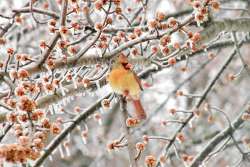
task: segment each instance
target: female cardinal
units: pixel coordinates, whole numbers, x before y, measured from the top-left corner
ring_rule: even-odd
[[[142,89],[141,84],[139,79],[133,71],[131,70],[130,65],[126,56],[122,55],[120,55],[115,61],[109,74],[107,79],[114,92],[118,94],[121,94],[129,98],[131,98],[136,111],[136,115],[138,119],[143,120],[141,119],[146,119],[146,114],[141,104],[139,97],[140,93]]]

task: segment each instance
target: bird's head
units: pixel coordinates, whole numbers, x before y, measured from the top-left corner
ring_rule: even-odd
[[[120,54],[117,58],[116,56],[113,63],[113,66],[111,67],[115,68],[122,67],[126,69],[127,69],[129,64],[128,59],[124,54]]]

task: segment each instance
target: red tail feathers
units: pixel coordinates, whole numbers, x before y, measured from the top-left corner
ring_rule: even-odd
[[[141,120],[146,119],[147,116],[144,110],[140,101],[141,100],[132,100],[134,106],[136,111],[136,114],[137,118]]]

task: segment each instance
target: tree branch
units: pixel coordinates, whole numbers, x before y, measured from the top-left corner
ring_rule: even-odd
[[[206,98],[208,94],[211,90],[221,75],[225,70],[232,60],[233,58],[236,54],[236,50],[234,49],[233,51],[228,57],[217,73],[214,77],[210,82],[209,84],[203,93],[201,97],[197,103],[194,108],[195,110],[199,108]],[[193,113],[189,116],[188,116],[184,123],[179,127],[175,134],[172,138],[170,142],[165,146],[162,152],[162,155],[166,156],[167,153],[170,148],[174,143],[176,139],[177,134],[181,132],[191,120],[194,116],[194,113]],[[158,162],[157,166],[160,166],[160,162]],[[242,42],[241,43],[242,45]]]
[[[126,123],[127,117],[128,119],[127,103],[126,98],[121,95],[119,98],[120,98],[120,106],[123,119],[122,121],[123,125],[124,133],[125,131],[125,136],[127,140],[128,146],[128,150],[130,162],[130,164],[132,167],[136,167],[138,166],[136,161],[135,159],[136,155],[135,148],[135,143],[134,143],[130,133],[129,131],[129,127],[127,127]]]
[[[232,123],[232,125],[226,128],[214,137],[204,148],[195,158],[190,166],[191,167],[196,167],[200,165],[210,152],[212,152],[214,148],[226,138],[234,132],[244,121],[241,117],[244,112],[246,112],[246,109],[242,111]]]
[[[47,49],[44,52],[42,56],[42,59],[39,61],[37,66],[40,67],[42,66],[47,59],[50,54],[56,45],[56,44],[60,37],[61,37],[60,32],[56,32],[52,39],[48,45],[49,45]],[[61,26],[65,26],[65,24],[67,13],[68,0],[64,0],[63,2],[61,14],[60,19],[60,24]]]
[[[209,24],[209,26],[208,26],[201,32],[201,36],[202,40],[199,42],[204,43],[205,43],[210,41],[216,37],[219,33],[224,31],[226,32],[230,32],[234,31],[239,32],[249,32],[250,22],[250,18],[239,18],[235,19],[226,19],[218,21],[214,21]]]
[[[58,135],[55,137],[45,149],[44,154],[37,160],[36,160],[34,165],[33,166],[33,167],[37,167],[41,166],[44,161],[53,151],[64,139],[80,122],[86,119],[95,112],[97,108],[101,107],[101,103],[104,98],[107,98],[111,95],[109,94],[100,99],[83,112],[81,113],[73,119],[73,122],[67,127]]]
[[[52,17],[56,19],[59,19],[60,17],[58,14],[52,11],[44,10],[38,8],[34,8],[33,6],[32,11],[32,12],[37,13],[44,15],[46,15]],[[25,8],[18,9],[14,9],[11,11],[18,14],[21,13],[31,13],[30,8],[31,7],[23,7]]]

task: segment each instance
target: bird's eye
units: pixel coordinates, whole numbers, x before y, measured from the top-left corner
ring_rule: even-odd
[[[115,63],[115,59],[111,59],[110,62],[110,64],[114,64]]]

